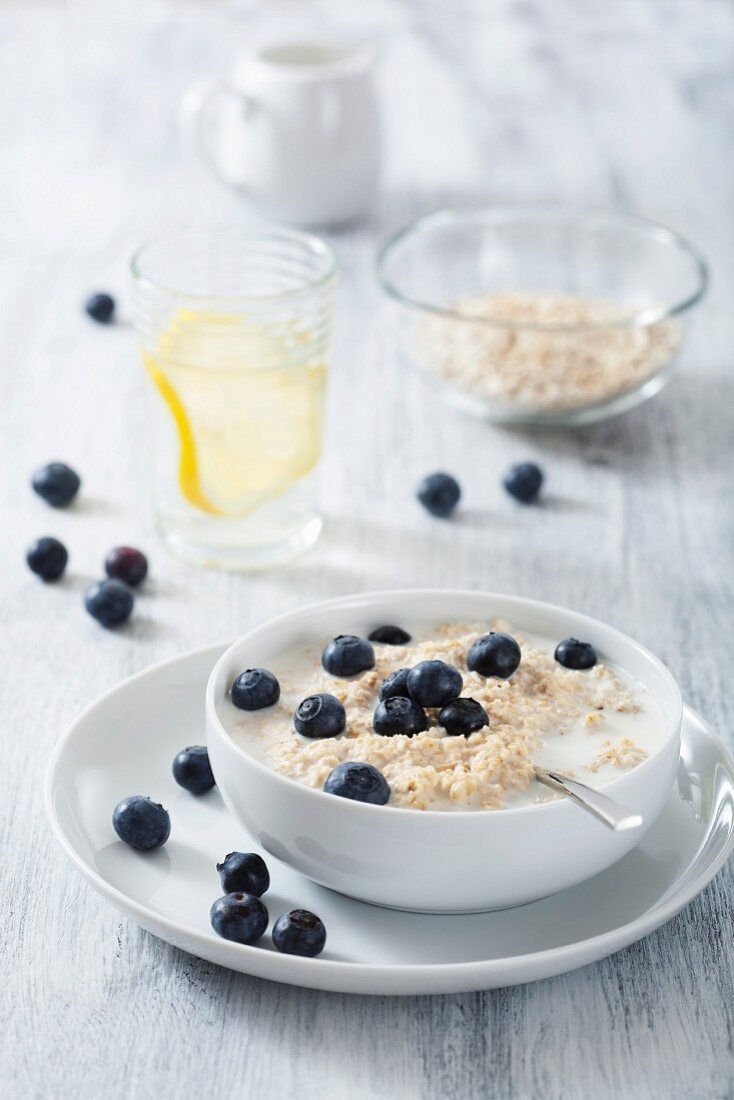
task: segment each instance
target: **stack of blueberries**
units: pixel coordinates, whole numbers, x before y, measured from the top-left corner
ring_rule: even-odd
[[[250,946],[262,938],[269,922],[268,910],[261,899],[270,887],[270,875],[265,862],[258,853],[233,851],[215,866],[224,892],[211,906],[210,919],[213,928],[221,937]],[[114,808],[112,820],[113,827],[120,840],[139,852],[155,850],[165,844],[171,833],[170,815],[164,807],[147,796],[135,795],[123,799]],[[322,953],[326,940],[326,930],[318,915],[304,909],[294,909],[276,919],[271,933],[273,945],[282,953],[311,957]],[[173,760],[172,771],[177,784],[197,797],[205,794],[216,785],[205,746],[190,746],[180,751]]]
[[[87,588],[84,599],[85,607],[89,614],[105,627],[115,626],[127,620],[133,610],[134,600],[131,589],[138,587],[147,576],[148,564],[146,556],[138,549],[128,546],[118,546],[110,551],[104,562],[106,579],[94,583]],[[35,492],[53,508],[65,508],[73,502],[79,492],[81,480],[77,472],[65,463],[56,461],[43,466],[34,473],[31,483]],[[31,571],[46,582],[59,581],[70,559],[66,546],[54,536],[43,536],[35,541],[27,551],[26,560]]]

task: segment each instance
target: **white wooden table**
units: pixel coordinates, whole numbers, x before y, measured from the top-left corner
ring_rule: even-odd
[[[358,18],[386,28],[381,83],[386,111],[386,174],[380,205],[366,224],[331,238],[343,266],[340,343],[331,386],[325,533],[317,551],[287,570],[255,578],[189,569],[167,557],[152,535],[142,409],[143,383],[130,330],[87,324],[78,307],[89,290],[107,287],[126,299],[126,259],[139,240],[165,228],[251,217],[239,198],[223,191],[178,150],[171,123],[175,99],[191,78],[222,70],[261,15],[247,7],[150,4],[3,6],[1,13],[0,311],[3,526],[0,617],[3,872],[0,1089],[13,1098],[246,1096],[315,1098],[620,1097],[730,1097],[734,1070],[734,1004],[731,864],[674,922],[599,965],[534,985],[475,995],[390,1000],[328,995],[278,986],[219,970],[153,939],[100,900],[63,859],[49,835],[41,805],[41,777],[52,744],[81,708],[125,676],[160,659],[238,632],[274,613],[329,595],[401,584],[479,586],[553,600],[608,619],[655,649],[672,668],[688,700],[729,739],[732,698],[732,402],[734,190],[730,113],[734,99],[734,16],[726,0],[619,0],[617,4],[502,0],[494,5],[381,3]],[[400,370],[383,334],[371,262],[378,239],[409,217],[464,198],[577,200],[621,206],[669,223],[696,241],[711,259],[715,279],[678,377],[656,401],[620,419],[575,433],[536,435],[495,430],[451,412]],[[128,630],[104,633],[83,613],[80,595],[109,547],[121,541],[149,549],[154,577]],[[426,470],[453,469],[465,488],[465,508],[453,524],[432,523],[412,502],[413,484]],[[85,487],[78,508],[53,514],[28,490],[29,471],[58,456],[80,469]],[[544,508],[514,509],[498,487],[502,468],[521,456],[540,460],[549,480]],[[68,578],[56,587],[40,585],[22,564],[25,545],[45,532],[59,534],[72,551]]]

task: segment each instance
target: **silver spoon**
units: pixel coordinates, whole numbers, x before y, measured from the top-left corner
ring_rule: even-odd
[[[574,801],[615,831],[620,831],[638,828],[643,824],[643,817],[604,794],[568,776],[534,765],[535,776],[538,781],[554,790],[559,791]]]

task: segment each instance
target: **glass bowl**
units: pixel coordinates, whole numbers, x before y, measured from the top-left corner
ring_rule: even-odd
[[[657,393],[665,384],[685,338],[690,312],[704,295],[708,279],[706,262],[697,250],[669,228],[619,212],[555,205],[445,210],[420,219],[398,232],[379,250],[378,277],[388,302],[401,356],[437,387],[450,402],[482,418],[501,423],[552,426],[590,423],[627,410]]]

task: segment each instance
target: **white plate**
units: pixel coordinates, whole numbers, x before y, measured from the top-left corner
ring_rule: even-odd
[[[198,799],[177,788],[169,767],[179,748],[204,741],[204,690],[209,672],[225,647],[219,644],[169,661],[128,679],[89,708],[62,737],[51,758],[46,776],[46,805],[52,828],[66,853],[97,891],[145,928],[178,947],[218,964],[262,978],[331,991],[377,994],[445,993],[505,986],[558,974],[597,960],[641,938],[671,918],[709,882],[734,847],[734,763],[710,729],[690,709],[685,712],[679,780],[661,816],[638,848],[604,873],[559,895],[514,909],[478,915],[428,916],[381,909],[343,897],[308,881],[267,856],[273,881],[265,900],[272,918],[296,906],[317,911],[327,926],[328,944],[321,958],[305,959],[276,953],[267,933],[259,945],[243,946],[220,939],[209,928],[210,903],[221,894],[215,863],[231,850],[253,850],[253,843],[226,811],[217,789]],[[111,825],[111,811],[119,799],[133,793],[152,795],[171,812],[172,830],[167,846],[151,854],[136,853],[117,840]]]

